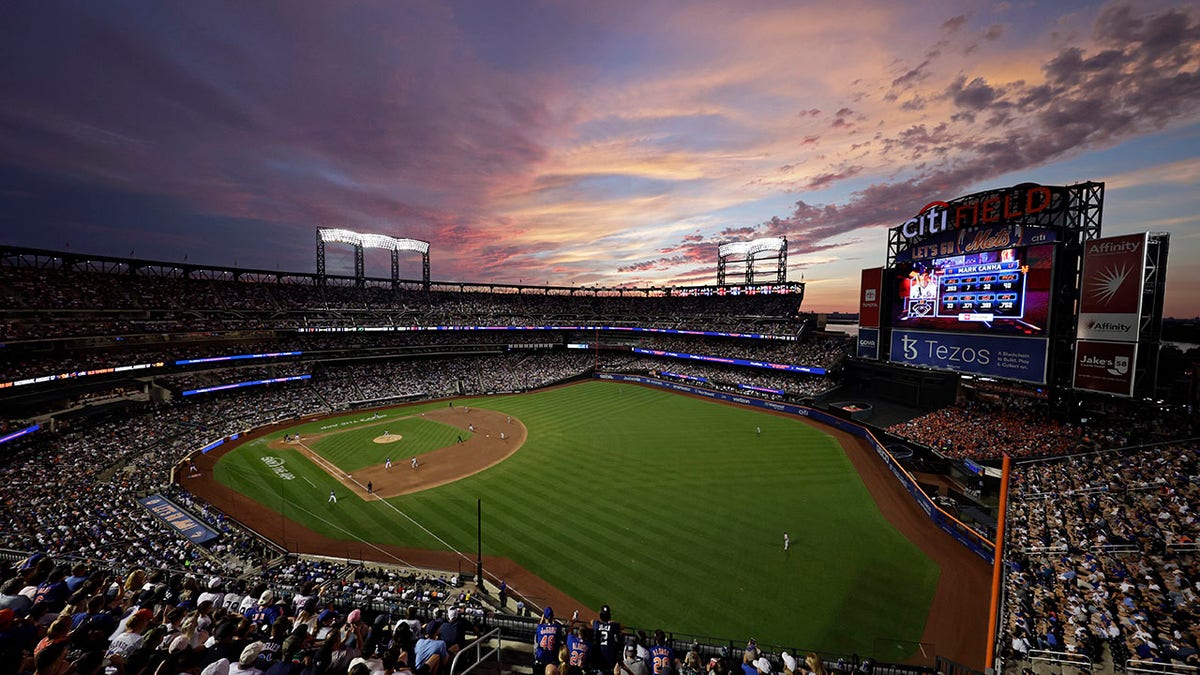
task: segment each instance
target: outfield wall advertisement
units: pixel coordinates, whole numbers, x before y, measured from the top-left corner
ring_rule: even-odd
[[[1136,361],[1138,343],[1088,341],[1080,340],[1076,342],[1076,357],[1074,375],[1074,387],[1078,389],[1132,397],[1134,385],[1134,365]]]
[[[883,268],[878,267],[861,270],[859,321],[859,327],[880,328],[882,291],[882,282]]]
[[[889,469],[933,522],[969,549],[989,563],[993,562],[993,544],[961,522],[938,508],[920,488],[913,477],[899,464],[869,430],[859,425],[812,408],[719,392],[642,376],[604,373],[596,375],[597,379],[639,383],[715,399],[777,411],[809,418],[862,438],[868,442]]]
[[[1138,341],[1148,233],[1135,234],[1094,240],[1085,244],[1077,338],[1081,340],[1103,340],[1123,342],[1134,342]]]
[[[879,343],[880,337],[878,328],[859,328],[856,342],[857,356],[861,358],[875,360],[879,359]]]
[[[1018,380],[1043,385],[1046,381],[1048,339],[1021,337],[929,332],[893,329],[890,343],[890,360],[894,363]]]

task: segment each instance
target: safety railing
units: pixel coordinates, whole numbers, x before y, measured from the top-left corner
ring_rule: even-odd
[[[494,628],[459,650],[450,664],[449,675],[464,675],[471,672],[482,665],[486,660],[494,658],[499,664],[502,645],[501,628]],[[474,661],[463,669],[459,670],[460,659],[469,654],[473,654]],[[494,644],[490,644],[492,639],[496,640]]]
[[[1139,659],[1129,659],[1126,663],[1126,672],[1133,673],[1148,673],[1156,675],[1196,675],[1200,672],[1200,668],[1189,665],[1174,663],[1165,663],[1141,660]]]

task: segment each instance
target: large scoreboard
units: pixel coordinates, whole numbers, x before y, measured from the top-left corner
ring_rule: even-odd
[[[1049,322],[1051,286],[1055,248],[1050,244],[969,253],[898,264],[893,270],[895,292],[891,315],[893,327],[1035,336],[1044,335]]]
[[[879,313],[882,320],[878,329],[867,329],[865,343],[860,329],[860,354],[871,352],[873,338],[878,356],[896,364],[948,370],[1039,384],[1047,383],[1052,367],[1051,348],[1055,311],[1063,311],[1055,301],[1056,277],[1068,242],[1063,217],[1070,207],[1066,189],[1027,184],[958,198],[950,202],[932,201],[915,216],[889,231],[889,265],[882,270],[878,292],[884,301]],[[1075,274],[1069,263],[1065,275]]]
[[[917,215],[890,229],[887,266],[862,270],[858,357],[885,360],[900,365],[947,370],[1050,386],[1060,392],[1072,389],[1127,396],[1151,393],[1159,340],[1169,235],[1144,232],[1100,239],[1104,184],[1091,182],[1065,186],[1046,186],[1028,183],[926,204]]]

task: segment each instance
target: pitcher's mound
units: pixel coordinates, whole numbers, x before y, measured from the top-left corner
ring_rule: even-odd
[[[384,434],[373,439],[373,442],[377,444],[387,444],[397,442],[402,440],[403,436],[399,434]]]

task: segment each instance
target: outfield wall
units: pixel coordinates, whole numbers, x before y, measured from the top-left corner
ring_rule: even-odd
[[[813,408],[741,396],[643,376],[603,373],[595,375],[596,379],[639,383],[709,398],[776,411],[807,418],[851,434],[867,441],[889,469],[931,520],[940,528],[970,550],[991,564],[994,558],[994,544],[954,517],[940,508],[921,490],[916,481],[892,456],[867,428]]]

